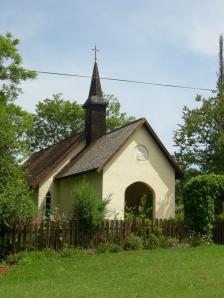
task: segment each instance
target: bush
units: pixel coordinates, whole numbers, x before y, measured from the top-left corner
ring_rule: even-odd
[[[100,243],[97,247],[96,252],[99,253],[105,253],[109,251],[109,244],[107,243]]]
[[[184,206],[182,205],[178,205],[180,206],[176,207],[175,214],[175,219],[178,221],[183,221],[184,219],[184,208],[183,210]]]
[[[150,236],[144,239],[144,248],[149,249],[154,249],[160,247],[162,237],[158,237],[158,236],[152,233],[153,234],[148,235]]]
[[[0,193],[0,223],[3,224],[10,225],[14,221],[28,220],[34,216],[36,209],[33,198],[33,193],[29,190],[23,177],[17,177],[17,179],[10,181],[4,185],[4,189]]]
[[[60,251],[59,252],[60,257],[69,257],[78,255],[82,255],[83,253],[81,249],[72,247],[66,247],[64,248]]]
[[[96,251],[98,252],[96,253],[102,253],[111,252],[115,253],[120,251],[123,250],[123,244],[118,242],[114,242],[116,243],[103,243],[99,244]]]
[[[186,227],[191,231],[205,235],[211,238],[214,219],[215,207],[215,203],[223,196],[224,192],[224,176],[220,175],[208,174],[210,175],[199,175],[190,179],[186,184],[184,188],[184,210]]]
[[[143,239],[140,237],[136,235],[132,234],[125,240],[124,240],[123,244],[123,248],[126,250],[133,250],[142,249],[143,247]]]
[[[211,238],[205,235],[203,235],[199,233],[191,232],[193,233],[190,233],[186,240],[187,243],[192,247],[194,247],[204,245],[208,245],[212,243]]]
[[[73,193],[74,199],[73,201],[74,213],[78,220],[79,220],[80,230],[87,233],[93,233],[96,229],[99,224],[103,222],[107,211],[106,207],[109,201],[110,200],[103,200],[100,196],[90,184],[83,180],[77,187],[77,188]]]
[[[120,251],[123,250],[123,245],[120,243],[111,243],[108,248],[109,252],[114,252],[115,253]]]

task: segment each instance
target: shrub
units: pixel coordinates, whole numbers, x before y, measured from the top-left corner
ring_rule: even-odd
[[[109,251],[112,252],[116,253],[117,252],[121,251],[123,249],[123,245],[120,243],[111,243],[108,248]]]
[[[149,249],[154,249],[160,247],[162,237],[158,237],[158,236],[152,233],[153,234],[148,235],[150,236],[144,239],[144,248]]]
[[[177,247],[179,243],[179,240],[176,238],[166,238],[164,236],[162,240],[161,238],[160,247],[165,248],[170,248]]]
[[[153,198],[152,194],[147,194],[149,195],[144,195],[140,198],[139,203],[139,205],[133,208],[127,208],[126,206],[125,217],[127,219],[132,219],[130,220],[137,219],[135,220],[141,219],[148,220],[152,220],[153,216]]]
[[[218,199],[224,194],[224,176],[218,175],[210,174],[208,175],[199,175],[190,179],[186,184],[184,188],[184,210],[186,227],[191,231],[205,235],[211,238],[214,219],[215,208],[215,204]]]
[[[180,205],[177,207],[176,206],[175,215],[175,219],[178,221],[183,221],[184,219],[184,209],[183,211],[184,206],[182,204]]]
[[[81,249],[79,248],[69,247],[65,247],[60,251],[59,252],[60,257],[69,257],[78,255],[82,255],[83,253]]]
[[[19,261],[20,260],[18,255],[16,254],[11,254],[13,255],[9,255],[6,260],[6,264],[11,265],[16,265]]]
[[[23,177],[18,177],[17,180],[10,181],[4,185],[4,189],[0,193],[0,223],[3,224],[10,225],[14,220],[18,221],[27,220],[33,217],[36,211],[36,208],[33,199],[33,193],[27,187]]]
[[[100,243],[97,247],[96,252],[99,253],[105,253],[109,251],[109,244],[107,243]]]
[[[203,235],[199,233],[191,232],[193,233],[190,233],[186,240],[187,243],[192,247],[193,247],[204,245],[208,245],[212,243],[211,238],[206,235]]]
[[[143,247],[143,239],[140,237],[136,235],[132,234],[125,240],[124,239],[123,248],[126,250],[133,250],[142,249]]]
[[[103,200],[100,196],[90,184],[83,180],[77,187],[77,188],[73,193],[74,199],[73,201],[74,213],[78,220],[79,220],[80,230],[87,233],[87,232],[92,233],[94,232],[99,224],[103,222],[107,211],[106,207],[109,201],[110,200]]]

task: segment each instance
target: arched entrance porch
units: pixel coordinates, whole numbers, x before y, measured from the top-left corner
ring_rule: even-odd
[[[154,218],[155,210],[155,196],[154,192],[150,186],[143,182],[135,182],[128,186],[125,191],[125,214],[130,213],[130,212],[138,216],[140,212],[144,212],[149,219],[153,219]]]

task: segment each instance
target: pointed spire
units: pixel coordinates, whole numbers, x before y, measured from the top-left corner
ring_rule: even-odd
[[[100,79],[97,62],[95,60],[92,76],[89,94],[88,98],[82,107],[86,110],[85,113],[85,122],[86,140],[86,144],[89,145],[105,134],[107,130],[106,125],[106,106],[108,105],[108,101],[104,99],[101,87]]]
[[[91,98],[93,96],[97,96],[102,97],[101,83],[100,82],[99,74],[97,62],[96,63],[95,61],[92,75],[91,86],[90,84],[89,98]]]
[[[86,101],[83,106],[83,108],[85,108],[91,104],[103,105],[107,105],[108,103],[103,97],[102,89],[101,88],[101,84],[100,80],[98,66],[96,61],[94,64],[94,65],[91,82],[88,99]]]

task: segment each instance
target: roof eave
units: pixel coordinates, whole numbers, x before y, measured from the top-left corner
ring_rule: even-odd
[[[89,174],[96,172],[98,172],[98,168],[93,168],[95,169],[92,169],[84,171],[78,173],[72,174],[65,176],[55,176],[54,179],[55,181],[60,180],[66,179],[70,178],[84,175]]]
[[[76,140],[67,150],[56,162],[49,167],[47,168],[39,175],[30,183],[28,185],[34,189],[38,188],[40,184],[47,176],[50,172],[51,171],[63,160],[63,158],[69,154],[73,148],[75,146],[83,139],[85,139],[85,134],[80,134],[80,135]]]

